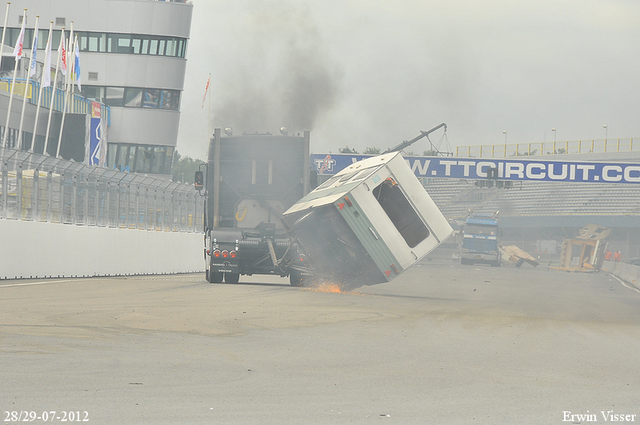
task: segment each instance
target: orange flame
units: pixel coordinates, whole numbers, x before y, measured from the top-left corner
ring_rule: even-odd
[[[330,282],[318,282],[308,286],[304,289],[311,291],[317,292],[332,293],[349,293],[343,290],[338,284]]]
[[[320,292],[335,293],[341,293],[343,292],[340,286],[334,283],[324,282],[326,283],[322,283],[315,289]]]

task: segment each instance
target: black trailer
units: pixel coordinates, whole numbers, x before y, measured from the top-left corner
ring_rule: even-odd
[[[290,232],[281,218],[282,213],[310,191],[309,132],[296,136],[267,134],[221,135],[221,129],[216,129],[210,142],[204,189],[205,201],[205,258],[207,266],[207,281],[214,283],[237,283],[240,275],[267,274],[285,277],[290,274],[291,264],[296,262],[298,267],[303,266]],[[297,274],[291,282],[296,284]]]

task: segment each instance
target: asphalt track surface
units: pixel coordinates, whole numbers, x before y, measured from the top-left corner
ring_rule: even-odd
[[[0,281],[0,421],[12,424],[11,412],[34,412],[39,418],[30,423],[43,423],[42,412],[57,411],[54,423],[62,423],[62,412],[77,412],[91,424],[555,424],[605,422],[601,412],[611,411],[640,423],[640,292],[604,273],[584,274],[548,270],[545,266],[500,267],[464,266],[443,259],[417,265],[390,283],[361,288],[351,293],[330,292],[331,288],[310,289],[290,287],[284,279],[263,276],[243,277],[238,285],[208,284],[203,274],[109,278]]]

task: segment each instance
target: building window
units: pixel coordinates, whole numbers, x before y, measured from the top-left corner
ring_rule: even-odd
[[[177,37],[141,35],[137,34],[120,34],[82,31],[77,31],[79,50],[84,52],[115,53],[157,55],[184,58],[186,53],[186,39]],[[5,44],[14,47],[21,28],[7,28]],[[45,50],[48,36],[48,29],[39,29],[38,38],[38,50]],[[31,46],[33,42],[34,29],[25,28],[24,46]],[[61,30],[52,30],[52,50],[56,49],[60,42]],[[64,35],[70,36],[67,30]]]
[[[158,41],[158,50],[157,54],[161,56],[164,56],[165,54],[165,48],[166,40],[162,39]]]
[[[139,38],[136,38],[132,39],[132,53],[135,54],[141,54],[141,44],[142,40]]]
[[[142,89],[126,88],[125,91],[125,100],[124,107],[141,107],[142,103]]]
[[[103,47],[102,46],[104,43],[104,36],[96,35],[91,34],[87,38],[88,41],[87,46],[87,50],[90,52],[99,52],[103,51]]]
[[[99,102],[103,102],[103,90],[101,87],[91,86],[83,86],[82,89],[82,94],[85,98],[94,100]]]
[[[147,89],[143,91],[142,107],[147,108],[155,108],[155,109],[159,108],[160,90]]]
[[[179,107],[180,92],[176,90],[145,89],[141,88],[103,87],[99,86],[83,85],[82,90],[82,95],[87,98],[104,103],[104,105],[137,108],[147,108],[171,110],[178,111]],[[94,76],[89,72],[89,80],[98,80],[97,72]]]
[[[109,167],[123,171],[153,174],[169,174],[171,171],[171,162],[174,151],[174,147],[164,146],[138,145],[130,144],[120,144],[110,143],[108,146],[107,162]]]
[[[109,106],[124,106],[124,88],[116,87],[106,87],[106,93],[103,104],[104,103]]]
[[[173,39],[168,39],[167,42],[166,52],[166,56],[176,56],[176,54],[177,40]]]
[[[152,55],[157,55],[158,53],[158,40],[154,39],[150,41],[149,53],[147,54]]]
[[[175,110],[179,110],[179,92],[171,90],[162,90],[160,100],[160,108],[162,109]]]
[[[147,173],[151,173],[151,165],[154,158],[154,151],[153,147],[149,146],[138,146],[137,148],[138,152],[135,165],[134,172]]]

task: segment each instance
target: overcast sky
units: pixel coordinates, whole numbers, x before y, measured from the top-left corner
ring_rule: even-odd
[[[365,0],[195,0],[184,93],[182,97],[178,152],[197,158],[206,158],[207,134],[215,127],[232,127],[235,134],[259,132],[277,133],[282,125],[297,133],[310,129],[313,153],[335,152],[347,145],[361,152],[367,147],[389,148],[441,123],[449,126],[445,138],[441,129],[430,136],[431,141],[444,150],[458,146],[505,143],[517,143],[593,139],[640,137],[640,2],[636,0],[482,0]],[[425,138],[409,149],[420,154],[431,147]],[[208,73],[211,73],[210,97],[201,108]]]

